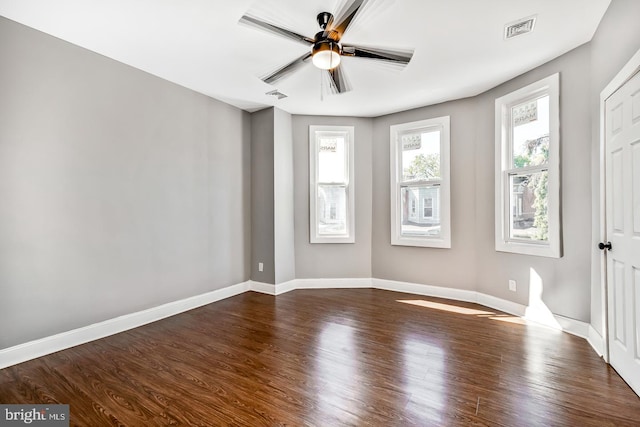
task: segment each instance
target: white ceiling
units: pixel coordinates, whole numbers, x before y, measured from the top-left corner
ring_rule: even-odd
[[[476,95],[554,58],[590,40],[611,0],[376,0],[351,25],[342,42],[384,48],[414,48],[414,58],[404,70],[398,70],[378,62],[359,58],[344,58],[342,66],[354,89],[346,94],[321,96],[321,72],[309,64],[271,87],[258,78],[305,53],[307,49],[304,45],[237,23],[241,16],[250,10],[262,18],[312,38],[317,31],[316,15],[323,11],[336,12],[339,0],[0,0],[0,15],[243,109],[253,111],[272,105],[294,114],[357,116],[374,116]],[[536,31],[508,40],[503,39],[504,24],[537,14]],[[264,94],[276,88],[289,96],[279,100]]]

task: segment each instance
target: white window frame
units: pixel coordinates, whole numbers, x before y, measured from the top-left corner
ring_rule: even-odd
[[[390,194],[391,224],[391,245],[442,248],[451,248],[450,190],[450,116],[444,116],[435,118],[390,126],[390,176],[391,190]],[[440,166],[441,180],[436,180],[440,185],[440,236],[402,236],[401,231],[401,225],[402,217],[401,213],[402,205],[401,195],[402,173],[400,162],[399,150],[401,150],[401,142],[398,136],[410,130],[432,128],[440,131]],[[423,185],[432,183],[434,181],[419,181],[411,185]]]
[[[496,251],[556,258],[562,257],[561,240],[560,201],[560,181],[559,84],[559,72],[546,78],[496,99],[495,104],[495,243]],[[549,237],[547,243],[537,241],[527,242],[522,240],[510,238],[510,191],[509,172],[512,168],[511,163],[512,151],[511,134],[511,107],[545,95],[549,95],[549,144],[548,175],[548,205]],[[522,173],[531,172],[533,168],[519,168]]]
[[[309,128],[309,151],[310,215],[310,243],[355,243],[355,225],[354,154],[354,126],[327,126],[311,125]],[[345,142],[347,159],[346,163],[348,170],[346,174],[347,182],[338,184],[344,184],[346,189],[346,233],[333,235],[319,235],[318,210],[317,202],[318,198],[318,186],[324,184],[337,184],[335,183],[324,183],[318,182],[318,146],[319,136],[333,133],[345,137]]]

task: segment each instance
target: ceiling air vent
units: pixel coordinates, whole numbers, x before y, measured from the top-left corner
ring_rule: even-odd
[[[536,16],[532,16],[530,17],[524,18],[517,21],[505,25],[504,36],[505,39],[509,39],[523,34],[528,33],[534,30],[536,20]]]
[[[280,92],[277,90],[272,90],[274,91],[267,92],[264,94],[276,97],[278,99],[282,99],[287,97],[288,96],[281,92]]]

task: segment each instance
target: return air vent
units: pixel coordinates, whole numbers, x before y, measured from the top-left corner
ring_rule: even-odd
[[[536,16],[531,16],[505,25],[504,36],[505,39],[509,39],[517,36],[531,32],[534,30],[536,20]]]
[[[272,90],[274,91],[267,92],[264,94],[276,97],[278,99],[282,99],[287,97],[288,96],[281,92],[280,92],[277,90]]]

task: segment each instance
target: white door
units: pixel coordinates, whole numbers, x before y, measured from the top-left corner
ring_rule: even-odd
[[[608,327],[608,338],[610,363],[632,388],[640,396],[640,72],[613,94],[605,103],[606,128],[606,224],[607,238],[611,245],[611,249],[607,251]]]

